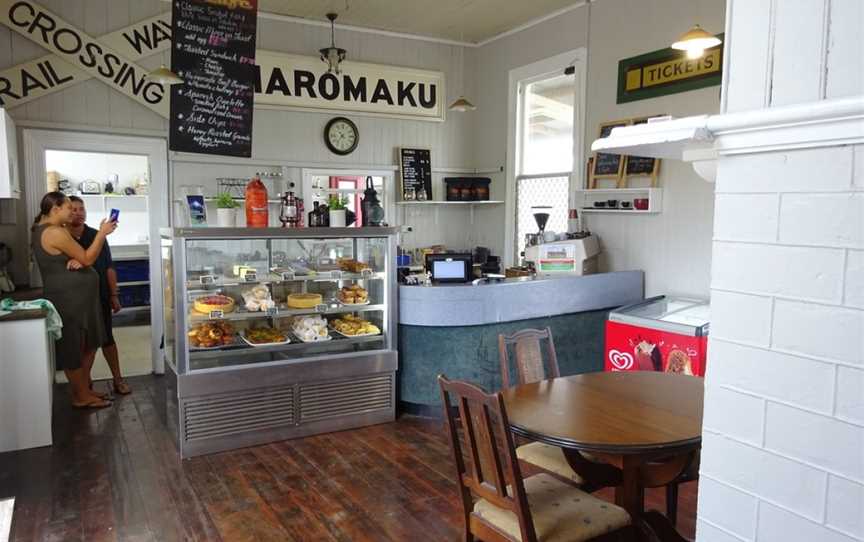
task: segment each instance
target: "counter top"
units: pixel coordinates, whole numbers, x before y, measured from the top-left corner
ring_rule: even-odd
[[[45,318],[47,315],[47,311],[40,309],[30,309],[26,310],[20,310],[12,311],[8,314],[0,315],[0,323],[14,321],[18,321]]]
[[[611,308],[642,300],[644,295],[644,273],[640,271],[622,271],[582,276],[568,276],[553,278],[507,280],[495,283],[471,284],[446,284],[427,286],[415,286],[401,285],[399,289],[399,323],[405,325],[428,326],[469,326],[506,322]]]

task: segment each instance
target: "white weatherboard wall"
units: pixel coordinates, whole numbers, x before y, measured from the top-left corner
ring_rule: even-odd
[[[667,113],[677,117],[720,111],[720,86],[624,104],[616,104],[617,68],[621,59],[668,47],[672,40],[696,22],[715,33],[723,32],[725,3],[721,0],[669,0],[650,2],[642,0],[600,0],[468,52],[474,66],[477,110],[473,136],[477,167],[504,164],[507,153],[507,80],[509,70],[582,47],[588,47],[588,61],[585,146],[588,157],[600,122]],[[656,215],[586,214],[590,229],[599,235],[603,251],[600,262],[602,271],[645,269],[647,295],[676,293],[707,297],[709,292],[709,272],[711,261],[711,230],[713,210],[713,186],[701,180],[687,164],[664,160],[658,181],[664,189],[664,212]],[[493,247],[504,246],[504,209],[481,210],[483,221],[477,235]],[[493,175],[494,191],[504,193],[505,174]]]
[[[712,326],[709,350],[697,534],[699,542],[755,541],[760,542],[851,542],[864,540],[864,170],[864,114],[852,122],[828,117],[810,126],[795,126],[785,135],[798,134],[779,149],[738,148],[718,159],[712,274]],[[864,4],[856,0],[801,0],[778,2],[767,0],[729,0],[728,73],[723,85],[725,110],[739,112],[864,94],[861,30],[864,26]],[[844,137],[859,144],[838,146],[830,140],[804,142],[824,126],[831,126],[832,137]],[[771,144],[770,131],[754,127],[756,145]],[[716,145],[724,149],[722,133]]]
[[[396,147],[408,146],[432,149],[433,177],[437,181],[449,173],[434,170],[474,170],[471,114],[448,113],[446,122],[411,121],[347,114],[361,130],[358,150],[345,158],[329,153],[323,142],[323,130],[327,120],[339,114],[265,109],[256,109],[253,127],[253,160],[233,159],[228,161],[201,157],[211,175],[202,179],[202,165],[171,158],[170,173],[174,187],[205,182],[208,191],[216,192],[216,176],[235,177],[248,176],[258,170],[269,170],[287,163],[299,168],[291,170],[288,180],[301,184],[300,165],[378,169],[396,166]],[[69,89],[46,96],[9,111],[22,131],[28,126],[168,137],[166,120],[92,78]],[[460,58],[461,46],[336,29],[338,45],[348,50],[348,62],[352,60],[443,71],[445,75],[445,93],[440,99],[448,103],[460,93],[459,83],[465,80],[465,93],[473,96],[472,79],[458,74],[472,72],[470,57]],[[158,0],[40,0],[40,4],[93,36],[99,36],[170,9],[170,3]],[[318,49],[329,44],[329,29],[259,17],[258,48],[316,56]],[[442,226],[454,245],[471,231],[468,208],[441,208],[436,215],[431,208],[413,211],[408,216],[414,229],[430,232]],[[28,275],[26,264],[27,243],[26,200],[23,195],[18,205],[18,226],[0,226],[0,240],[11,245],[15,254],[12,270],[16,282],[26,283]],[[45,55],[45,50],[20,35],[0,25],[0,70]],[[169,60],[166,52],[139,61],[141,66],[152,69]],[[492,198],[503,198],[493,190]]]

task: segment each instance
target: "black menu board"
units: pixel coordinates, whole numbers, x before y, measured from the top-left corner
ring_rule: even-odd
[[[596,153],[593,165],[593,177],[599,177],[608,176],[617,177],[620,175],[623,156],[619,154],[600,153]],[[600,134],[600,138],[604,138],[610,135],[612,129],[621,126],[627,126],[627,121],[622,122],[610,123],[601,125]]]
[[[432,200],[431,153],[429,149],[400,148],[400,167],[402,183],[402,191],[403,197],[408,190],[413,189],[416,197],[419,192],[424,191],[426,196],[426,200]]]
[[[655,167],[657,163],[657,159],[652,157],[645,157],[628,155],[625,171],[627,175],[653,175],[655,172]],[[648,122],[647,118],[633,120],[633,125],[644,124]]]
[[[209,0],[172,0],[173,37],[171,62],[173,71],[183,78],[184,84],[172,86],[170,116],[170,149],[177,151],[247,157],[251,157],[254,87],[256,78],[255,65],[257,14],[257,0],[239,0],[228,2]]]

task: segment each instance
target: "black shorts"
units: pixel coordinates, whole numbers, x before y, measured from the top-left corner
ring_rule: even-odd
[[[113,315],[110,302],[110,299],[100,299],[102,313],[104,325],[105,336],[105,340],[102,345],[104,347],[115,345],[115,340],[113,334]]]

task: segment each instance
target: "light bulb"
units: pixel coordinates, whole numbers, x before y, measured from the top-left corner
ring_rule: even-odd
[[[696,59],[700,58],[705,54],[705,50],[701,48],[691,48],[686,50],[686,57],[689,59]]]

